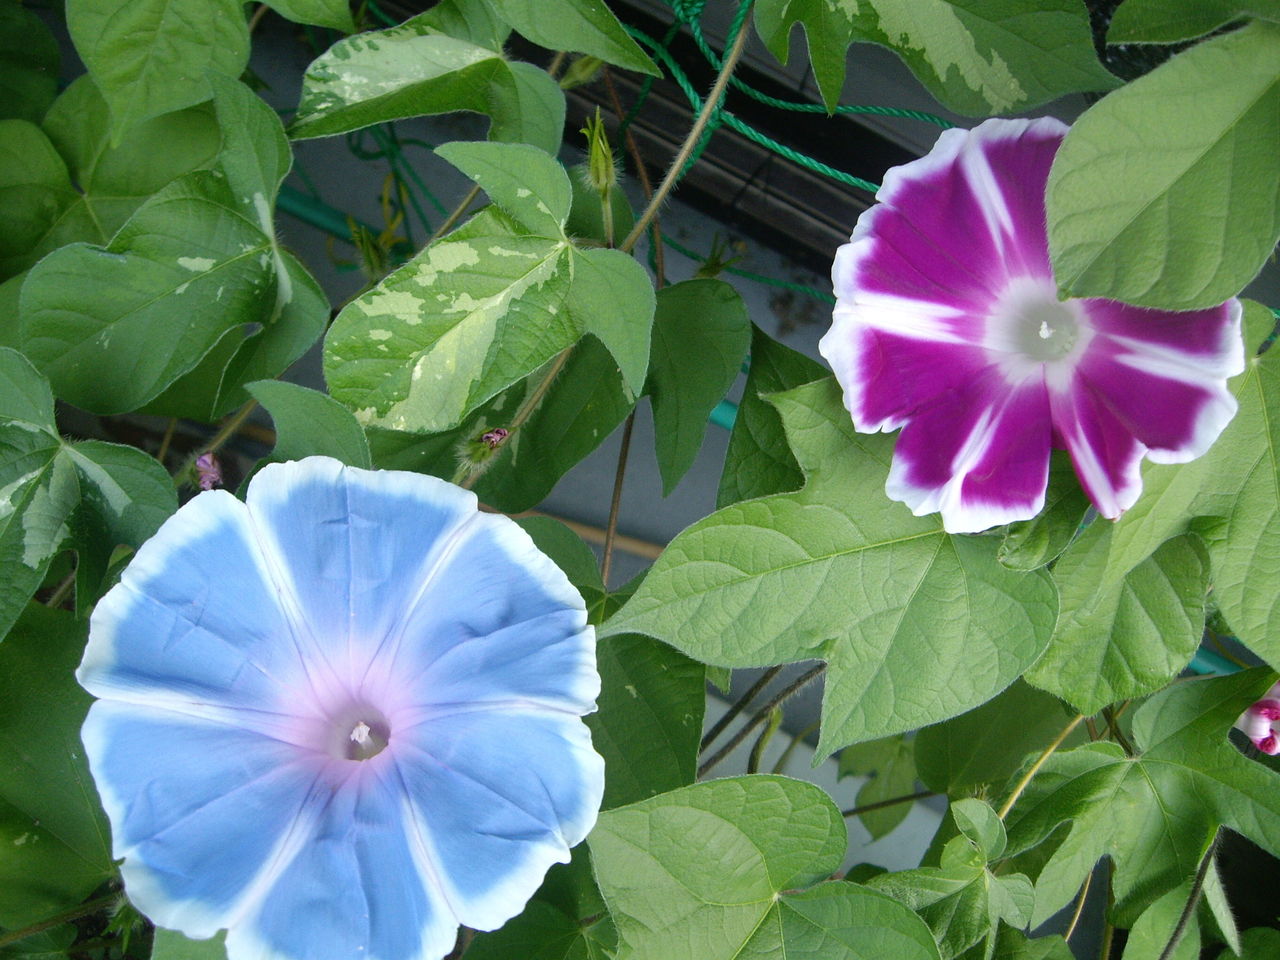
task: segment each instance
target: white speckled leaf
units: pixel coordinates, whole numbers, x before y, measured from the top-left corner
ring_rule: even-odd
[[[352,408],[363,424],[414,432],[439,432],[456,426],[480,404],[533,371],[578,339],[582,331],[564,306],[570,283],[568,242],[551,238],[494,234],[435,243],[340,311],[325,340],[325,374],[332,396]]]
[[[975,116],[1009,113],[1043,103],[1070,92],[1109,89],[1120,83],[1098,63],[1092,43],[1087,10],[1076,0],[761,0],[754,15],[758,31],[773,53],[785,63],[793,24],[803,22],[818,84],[829,109],[838,102],[844,82],[847,50],[852,41],[869,41],[895,50],[933,95],[952,110]]]

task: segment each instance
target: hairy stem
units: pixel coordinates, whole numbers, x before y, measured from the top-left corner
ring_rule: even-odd
[[[634,408],[626,419],[619,451],[602,554],[601,569],[601,579],[607,591],[608,588],[614,547],[617,531],[623,485],[635,419]]]
[[[842,811],[842,816],[846,818],[856,816],[901,804],[939,795],[936,791],[925,790],[863,805]]]
[[[1064,940],[1069,942],[1076,929],[1082,914],[1091,882],[1092,877],[1092,873],[1087,874],[1084,882],[1078,895],[1072,917],[1064,934]]]
[[[212,440],[204,448],[203,452],[213,453],[220,449],[239,429],[258,406],[257,400],[251,399],[227,419]]]
[[[476,183],[449,215],[436,231],[429,237],[424,246],[428,246],[452,229],[462,217],[475,199],[480,195],[481,187]]]
[[[777,675],[783,667],[779,665],[766,669],[754,684],[728,708],[726,712],[704,735],[700,744],[700,752],[704,751],[723,731]]]
[[[680,177],[688,160],[700,142],[712,118],[718,110],[729,80],[744,50],[749,30],[740,22],[737,34],[729,51],[725,57],[715,82],[700,112],[665,176],[631,231],[618,247],[625,252],[631,251],[655,216]]]
[[[727,756],[752,733],[757,726],[766,721],[773,710],[787,699],[825,671],[826,665],[821,663],[807,671],[765,703],[756,713],[726,744],[699,767],[698,774],[699,779],[704,776]]]
[[[1003,821],[1025,789],[1044,764],[1084,719],[1084,715],[1077,715],[1045,749],[1019,781],[1004,804],[998,812],[999,819]]]
[[[1188,925],[1202,897],[1206,881],[1220,842],[1222,828],[1218,827],[1215,832],[1199,864],[1188,899],[1181,913],[1169,940],[1157,960],[1170,960],[1186,931]]]

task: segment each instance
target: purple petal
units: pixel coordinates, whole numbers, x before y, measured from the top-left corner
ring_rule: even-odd
[[[1078,382],[1066,391],[1050,391],[1050,409],[1057,438],[1069,453],[1081,484],[1100,514],[1109,519],[1116,519],[1136,501],[1141,492],[1140,462],[1146,449],[1114,414],[1108,404],[1086,385]]]
[[[997,371],[990,370],[961,391],[913,417],[898,439],[886,488],[887,495],[908,505],[917,516],[940,511],[947,532],[977,532],[993,526],[1032,517],[1042,509],[1046,492],[1051,441],[1047,392],[1039,376],[1017,387],[1011,387]]]
[[[574,717],[549,711],[502,714],[488,712],[455,715],[421,724],[393,744],[406,795],[411,797],[424,857],[438,867],[442,885],[461,922],[476,929],[493,930],[520,911],[552,863],[569,861],[569,849],[582,840],[593,826],[603,793],[603,762],[592,748],[586,726]]]
[[[838,307],[832,329],[821,341],[820,350],[831,365],[844,389],[845,402],[857,430],[864,432],[891,431],[901,426],[918,410],[953,396],[976,378],[991,364],[982,348],[918,336],[902,336],[862,325]]]

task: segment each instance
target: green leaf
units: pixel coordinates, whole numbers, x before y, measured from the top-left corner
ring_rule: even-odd
[[[994,938],[1001,920],[1017,927],[1026,927],[1032,909],[1033,895],[1030,881],[1020,873],[997,877],[986,866],[986,859],[968,837],[960,836],[948,842],[942,865],[879,875],[868,882],[869,887],[883,892],[916,912],[930,927],[944,958],[956,957],[985,938]],[[1003,832],[996,819],[993,837],[1003,838]]]
[[[35,605],[28,608],[5,643],[0,645],[0,767],[6,774],[0,781],[0,927],[21,928],[76,905],[114,872],[109,833],[84,756],[78,733],[91,698],[79,688],[71,674],[82,655],[86,625],[68,614]]]
[[[515,518],[516,522],[533,540],[538,549],[549,556],[582,594],[584,601],[590,603],[605,591],[595,554],[577,534],[563,523],[549,516],[526,516]]]
[[[1001,783],[1018,770],[1029,755],[1040,752],[1067,724],[1070,717],[1059,700],[1018,680],[992,700],[965,714],[920,730],[915,739],[915,757],[920,780],[930,789],[940,793],[955,795],[983,784]],[[1082,732],[1066,742],[1071,745],[1083,738]]]
[[[570,292],[569,307],[582,323],[585,331],[595,335],[611,353],[631,397],[640,396],[649,370],[651,341],[655,320],[656,300],[653,285],[648,274],[634,258],[617,250],[599,249],[582,249],[574,247],[573,284]]]
[[[34,252],[43,237],[51,231],[61,214],[75,199],[64,162],[39,126],[22,119],[0,119],[0,215],[6,223],[6,229],[0,237],[0,278],[10,277],[30,266],[38,257]]]
[[[476,20],[469,25],[454,3],[445,13],[432,10],[392,28],[343,38],[314,61],[304,74],[300,105],[288,131],[293,140],[329,136],[396,119],[465,110],[492,116],[491,140],[526,140],[543,149],[558,147],[563,120],[564,98],[545,72],[526,64],[507,64],[492,21]],[[449,36],[449,27],[469,36]]]
[[[1029,940],[1023,933],[1004,925],[1000,930],[997,939],[995,953],[990,960],[1074,960],[1074,956],[1068,943],[1059,935],[1051,935]]]
[[[1130,929],[1122,960],[1197,960],[1200,956],[1200,935],[1199,926],[1193,915],[1174,951],[1167,955],[1163,952],[1170,940],[1191,892],[1191,882],[1188,881],[1158,898],[1144,911]]]
[[[237,200],[245,210],[255,213],[264,232],[270,234],[273,230],[272,209],[277,192],[292,163],[291,149],[278,114],[244,84],[234,79],[210,76],[218,124],[223,136],[218,165],[225,175]]]
[[[839,754],[839,776],[866,776],[870,778],[860,787],[854,806],[861,807],[912,794],[915,788],[916,772],[914,757],[914,743],[901,735],[849,746]],[[905,802],[860,814],[859,819],[873,839],[879,839],[896,829],[912,810],[913,802]]]
[[[538,148],[523,144],[472,142],[452,142],[437,147],[435,152],[478,184],[497,206],[532,233],[548,237],[562,236],[571,201],[571,190],[567,175],[559,163]]]
[[[503,142],[530,144],[553,156],[557,153],[564,136],[566,108],[565,94],[559,84],[544,70],[532,64],[519,61],[507,61],[510,82],[495,82],[490,90],[489,112],[492,117],[490,139]]]
[[[78,935],[78,929],[69,923],[64,923],[24,938],[20,941],[0,949],[0,957],[4,960],[65,960]]]
[[[658,68],[631,38],[602,0],[487,0],[501,18],[530,41],[552,50],[565,50],[592,55],[611,64],[654,76],[660,76]]]
[[[548,904],[535,900],[529,903],[521,914],[506,923],[496,932],[479,935],[466,950],[469,960],[511,960],[514,956],[531,960],[601,960],[610,956],[604,944],[594,937],[592,926],[585,927],[577,920]]]
[[[1280,952],[1280,931],[1269,927],[1260,927],[1245,931],[1242,937],[1242,949],[1237,953],[1229,953],[1225,952],[1221,955],[1220,960],[1269,960]]]
[[[744,668],[817,657],[828,662],[819,755],[852,742],[889,735],[956,715],[994,696],[1037,660],[1056,616],[1056,594],[1045,572],[1011,572],[996,562],[993,540],[945,535],[938,517],[913,518],[905,507],[882,496],[893,442],[887,437],[861,435],[854,431],[834,381],[827,379],[774,396],[795,453],[809,480],[803,491],[748,501],[723,509],[689,527],[670,543],[633,598],[604,628],[604,633],[638,632],[653,636],[706,663]],[[905,699],[898,691],[910,687],[914,696]]]
[[[633,409],[635,400],[624,387],[614,356],[595,338],[587,336],[578,343],[535,412],[516,433],[509,438],[498,458],[473,487],[482,500],[506,512],[517,512],[534,507],[548,495],[562,476],[601,444]],[[481,415],[476,427],[501,426],[505,419]],[[540,375],[536,371],[518,390],[521,397],[535,385]],[[507,412],[514,413],[514,403]]]
[[[1071,92],[1106,90],[1119,84],[1100,64],[1094,51],[1087,10],[1074,0],[808,0],[761,0],[755,11],[756,28],[771,51],[783,64],[787,60],[790,32],[797,21],[804,25],[815,75],[828,110],[834,109],[844,85],[846,52],[851,41],[873,42],[894,50],[932,94],[953,111],[975,116],[1009,113],[1033,107]]]
[[[349,0],[267,0],[267,5],[284,17],[296,23],[325,27],[344,33],[353,33],[357,29],[351,14]]]
[[[1174,43],[1203,36],[1242,16],[1259,15],[1274,20],[1280,18],[1280,3],[1275,0],[1171,0],[1125,0],[1112,16],[1107,33],[1107,42],[1112,44],[1129,43]]]
[[[1228,901],[1215,858],[1211,860],[1205,873],[1201,913],[1212,917],[1211,932],[1216,926],[1216,938],[1212,932],[1209,937],[1223,940],[1229,948],[1238,952],[1242,947],[1241,937],[1231,905]]]
[[[72,539],[77,551],[76,610],[83,617],[98,598],[111,554],[121,545],[137,547],[150,538],[178,507],[176,492],[172,477],[156,459],[137,448],[98,441],[85,441],[64,447],[62,454],[74,465],[78,476],[80,496],[72,531]]]
[[[664,495],[669,495],[695,461],[706,431],[707,418],[737,378],[750,341],[751,327],[745,305],[734,288],[720,279],[693,279],[662,288],[658,294],[653,326],[653,361],[646,388],[653,407],[655,442]]]
[[[668,960],[724,960],[751,956],[820,956],[827,960],[880,960],[937,960],[937,949],[927,929],[911,912],[879,894],[843,881],[820,883],[840,866],[845,847],[845,830],[838,810],[825,793],[811,784],[774,776],[757,775],[700,783],[601,814],[589,841],[599,883],[619,933],[618,960],[658,957]]]
[[[1157,308],[1183,310],[1208,307],[1232,297],[1256,275],[1280,237],[1280,175],[1271,145],[1280,140],[1280,26],[1259,22],[1197,45],[1095,104],[1073,125],[1056,156],[1047,187],[1048,232],[1054,274],[1063,291],[1077,297],[1105,297]]]
[[[1156,694],[1137,711],[1131,731],[1138,753],[1130,758],[1117,745],[1101,741],[1051,755],[1005,820],[1011,854],[1030,848],[1066,822],[1070,831],[1039,874],[1034,925],[1066,906],[1101,856],[1110,856],[1115,866],[1114,882],[1120,926],[1130,925],[1143,908],[1193,875],[1210,836],[1221,824],[1245,836],[1273,854],[1280,852],[1280,775],[1243,756],[1227,739],[1227,732],[1244,709],[1261,695],[1275,675],[1256,669],[1217,679],[1183,682]]]
[[[193,940],[176,931],[160,928],[156,928],[151,960],[225,960],[226,952],[224,944],[225,934],[221,932],[208,940]]]
[[[247,385],[248,392],[270,413],[278,435],[271,459],[294,460],[313,455],[330,456],[352,466],[369,469],[372,465],[367,441],[362,428],[347,409],[323,393],[289,382],[264,380]]]
[[[952,802],[951,807],[951,814],[960,832],[972,842],[988,863],[997,859],[1004,853],[1006,845],[1006,834],[1003,824],[989,804],[975,798],[965,798]]]
[[[0,4],[0,119],[21,119],[39,123],[56,94],[60,57],[57,41],[39,17],[19,3],[8,0]]]
[[[799,490],[805,479],[788,446],[781,418],[776,408],[764,399],[765,395],[791,389],[824,377],[827,371],[817,362],[775,340],[753,324],[748,375],[726,454],[716,502],[718,507],[757,497]]]
[[[1194,654],[1203,636],[1206,599],[1210,583],[1209,557],[1201,539],[1192,533],[1170,540],[1118,580],[1101,580],[1108,560],[1108,543],[1113,533],[1112,525],[1096,522],[1084,535],[1082,544],[1055,568],[1062,610],[1051,641],[1042,659],[1026,674],[1028,681],[1066,700],[1083,713],[1092,714],[1108,704],[1154,692],[1183,670]],[[1093,564],[1098,569],[1081,571],[1077,568]]]
[[[21,291],[22,349],[51,381],[58,396],[92,412],[111,413],[137,409],[198,363],[223,336],[245,324],[263,321],[273,297],[275,280],[271,254],[273,241],[243,216],[225,181],[201,170],[175,181],[143,205],[105,249],[79,243],[56,250],[32,269]]]
[[[486,48],[500,53],[511,33],[511,27],[500,19],[485,0],[441,0],[434,7],[408,22],[420,24],[436,31]]]
[[[209,72],[238,77],[248,62],[249,34],[241,0],[66,0],[67,25],[76,48],[111,109],[111,139],[118,144],[127,128],[140,121],[202,102],[210,97]]]
[[[665,645],[643,636],[625,635],[599,640],[597,656],[602,685],[598,711],[586,718],[596,748],[606,760],[604,810],[645,799],[694,782],[705,707],[705,674],[703,666]]]
[[[1012,569],[1031,570],[1046,565],[1059,557],[1077,533],[1090,504],[1076,476],[1068,455],[1056,450],[1052,455],[1045,505],[1040,514],[1031,520],[1016,522],[1006,526],[998,556],[1001,562]]]
[[[116,145],[112,146],[109,107],[88,75],[76,79],[56,100],[44,120],[44,130],[65,161],[77,194],[31,253],[36,260],[64,244],[79,241],[106,244],[147,198],[183,174],[210,166],[218,152],[221,135],[211,104],[204,104],[155,117],[130,126]]]

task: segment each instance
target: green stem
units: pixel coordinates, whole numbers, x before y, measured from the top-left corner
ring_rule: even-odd
[[[481,189],[478,184],[473,186],[460,203],[449,215],[446,219],[428,239],[424,246],[428,246],[445,234],[460,220],[473,201],[479,196]]]
[[[535,411],[558,374],[563,367],[574,347],[570,346],[561,351],[552,361],[546,374],[532,393],[525,399],[507,426],[508,436],[503,443],[510,442],[511,435],[515,434]],[[471,489],[479,478],[482,472],[478,470],[469,472],[464,464],[452,481],[465,489]]]
[[[740,21],[736,37],[723,62],[712,89],[683,144],[680,148],[666,175],[628,235],[619,246],[622,251],[630,252],[644,233],[673,188],[682,175],[687,162],[700,143],[712,118],[717,112],[730,78],[744,50],[749,31]]]
[[[0,934],[0,948],[7,946],[59,925],[94,913],[118,901],[120,896],[118,893],[112,893],[95,899],[26,927]]]
[[[728,708],[726,712],[703,737],[700,746],[700,752],[704,751],[719,735],[781,671],[782,666],[778,665],[765,670],[754,684]]]
[[[1110,960],[1111,953],[1114,939],[1115,927],[1110,918],[1115,904],[1114,887],[1113,883],[1114,875],[1114,863],[1109,861],[1108,870],[1107,893],[1107,907],[1099,957],[1099,960]]]
[[[205,448],[203,452],[213,453],[220,449],[237,431],[259,404],[255,399],[251,399],[236,412],[228,418],[215,436]]]
[[[700,766],[698,772],[699,779],[704,776],[724,759],[753,732],[756,727],[767,720],[773,710],[811,681],[823,673],[826,668],[826,664],[819,664],[803,674],[768,701],[761,708],[722,748]]]
[[[60,606],[70,592],[75,582],[76,574],[76,570],[72,569],[56,587],[46,602],[46,606],[50,608],[56,608]]]
[[[938,795],[935,791],[926,790],[891,798],[852,808],[841,812],[842,816],[846,818],[860,815],[904,803],[932,797]]]
[[[1064,940],[1069,942],[1075,931],[1081,917],[1091,883],[1092,873],[1087,874],[1079,893],[1073,914],[1068,926],[1064,934]]]
[[[771,772],[776,775],[784,774],[789,761],[796,748],[820,727],[822,721],[818,719],[793,736],[774,765]]]
[[[753,774],[758,773],[764,750],[781,723],[783,714],[781,708],[775,708],[770,714],[764,729],[753,746],[747,762],[747,774]]]
[[[1186,931],[1188,925],[1201,899],[1208,874],[1216,854],[1221,836],[1221,828],[1217,828],[1201,860],[1194,879],[1190,894],[1169,940],[1157,960],[1170,960]]]
[[[607,591],[611,569],[613,551],[620,511],[620,503],[635,417],[634,408],[626,419],[616,466],[615,477],[602,552],[601,573],[601,580]]]
[[[1005,803],[998,812],[999,819],[1003,821],[1025,789],[1044,764],[1084,719],[1084,715],[1077,715],[1045,749],[1019,781]]]

